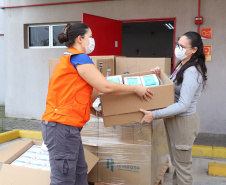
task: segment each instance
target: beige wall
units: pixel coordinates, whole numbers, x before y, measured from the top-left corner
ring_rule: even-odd
[[[4,64],[4,35],[0,35],[0,105],[5,105],[5,87],[4,80],[5,82],[4,74],[4,70],[5,72],[4,67],[5,69]],[[4,34],[4,10],[0,9],[0,34]],[[0,6],[3,6],[3,1],[0,1]]]
[[[18,8],[5,9],[5,58],[6,74],[5,87],[6,95],[5,99],[7,116],[31,118],[41,119],[41,116],[45,108],[45,101],[48,85],[48,58],[55,58],[60,56],[64,49],[24,49],[23,25],[29,23],[47,23],[75,21],[80,21],[82,12],[120,20],[133,19],[142,19],[176,17],[176,38],[188,30],[197,31],[197,25],[194,24],[194,17],[198,15],[198,0],[114,0],[116,1],[85,3],[65,5]],[[204,40],[204,44],[213,46],[212,62],[207,62],[208,72],[208,81],[206,90],[201,97],[198,106],[198,112],[200,113],[201,125],[200,132],[219,133],[226,133],[226,116],[225,118],[226,109],[224,105],[226,105],[226,85],[225,81],[226,75],[224,71],[226,63],[224,57],[226,46],[226,37],[225,33],[226,25],[225,18],[226,20],[226,0],[206,0],[202,1],[201,14],[204,18],[204,24],[200,27],[209,27],[213,28],[213,39],[209,40]],[[44,3],[53,3],[49,0],[25,0],[21,1],[9,0],[5,0],[5,6],[16,5]]]

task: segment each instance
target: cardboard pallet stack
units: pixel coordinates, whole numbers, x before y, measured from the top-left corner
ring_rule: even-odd
[[[149,102],[150,103],[138,101],[137,97],[134,93],[128,96],[117,96],[118,103],[114,96],[102,96],[101,100],[104,120],[96,117],[91,117],[90,121],[85,125],[81,133],[85,151],[85,155],[88,166],[88,171],[89,181],[128,185],[154,185],[167,164],[168,158],[168,148],[164,124],[162,119],[153,121],[152,124],[142,124],[136,123],[143,116],[139,111],[140,106],[147,110],[151,110],[165,107],[174,102],[173,83],[169,80],[165,74],[161,73],[160,77],[164,84],[162,87],[153,87],[152,90],[156,92],[155,99]],[[50,172],[39,169],[34,169],[21,166],[15,166],[10,164],[14,161],[30,148],[34,145],[41,145],[42,141],[37,141],[30,140],[26,141],[18,141],[0,153],[0,162],[4,162],[0,174],[0,184],[12,184],[23,185],[27,184],[40,185],[46,185],[50,183]],[[111,76],[117,74],[121,74],[132,75],[129,73],[140,72],[143,76],[143,71],[148,70],[158,65],[168,74],[170,69],[170,59],[163,58],[157,59],[132,58],[111,56],[100,56],[98,57],[91,57],[98,70],[105,76]],[[49,59],[49,77],[50,77],[60,59]],[[163,98],[167,95],[167,99]],[[136,119],[134,122],[134,116]]]
[[[158,181],[168,162],[168,148],[166,134],[163,121],[162,119],[153,121],[152,124],[138,124],[143,115],[138,108],[143,108],[147,110],[157,109],[166,107],[174,102],[174,91],[173,84],[166,75],[170,75],[171,65],[171,60],[168,58],[134,58],[111,56],[91,56],[94,63],[100,72],[105,76],[121,75],[126,76],[131,76],[138,72],[136,75],[145,75],[150,74],[150,69],[158,66],[166,73],[160,73],[160,77],[164,84],[159,87],[150,87],[155,94],[154,99],[149,102],[141,102],[138,96],[134,94],[118,96],[110,95],[102,95],[101,99],[103,115],[103,119],[94,117],[91,117],[90,121],[85,125],[81,133],[84,147],[100,159],[88,175],[90,182],[94,182],[129,185],[153,185]],[[49,59],[50,76],[58,60],[59,59]]]
[[[153,185],[159,180],[159,176],[163,174],[168,162],[168,148],[165,128],[163,119],[155,120],[150,124],[142,124],[138,123],[141,119],[143,115],[139,110],[141,107],[147,110],[157,109],[166,107],[174,102],[174,89],[173,84],[166,75],[170,73],[171,63],[170,59],[164,58],[155,59],[153,58],[140,58],[114,57],[115,75],[122,75],[122,77],[137,75],[145,75],[150,74],[150,69],[159,66],[165,73],[161,73],[159,77],[163,80],[164,85],[157,87],[151,87],[151,89],[155,94],[154,99],[149,102],[141,102],[139,98],[135,94],[118,96],[114,95],[101,95],[101,100],[103,119],[101,118],[91,117],[90,121],[85,125],[81,133],[84,147],[98,157],[99,161],[89,174],[89,181],[92,182],[129,185]],[[94,57],[91,59],[99,59],[103,60],[104,56],[99,57]],[[101,65],[97,65],[98,69]]]
[[[84,147],[99,158],[99,161],[89,174],[88,180],[91,182],[99,182],[128,185],[154,185],[164,169],[168,161],[168,148],[166,134],[163,119],[155,120],[150,124],[145,124],[135,123],[110,127],[104,127],[103,119],[92,117],[91,121],[85,125],[81,133]]]

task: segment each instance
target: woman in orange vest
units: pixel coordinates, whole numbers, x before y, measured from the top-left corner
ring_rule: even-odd
[[[64,52],[51,75],[46,102],[46,109],[42,118],[42,135],[49,152],[51,172],[51,185],[87,185],[87,165],[85,159],[80,133],[82,128],[90,118],[90,114],[92,105],[92,97],[98,92],[116,94],[116,95],[123,94],[136,93],[143,101],[152,98],[153,94],[151,91],[141,85],[126,85],[110,82],[98,71],[91,59],[87,54],[91,53],[95,47],[95,43],[93,38],[91,29],[86,25],[82,23],[75,23],[73,24],[68,24],[58,36],[60,43],[64,43],[69,49],[65,52]]]

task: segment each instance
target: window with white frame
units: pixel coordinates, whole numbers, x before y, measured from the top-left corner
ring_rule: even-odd
[[[66,47],[64,43],[62,44],[59,42],[57,37],[59,33],[61,33],[63,28],[67,25],[65,24],[58,24],[53,25],[32,25],[28,26],[28,47],[31,48],[64,48]]]

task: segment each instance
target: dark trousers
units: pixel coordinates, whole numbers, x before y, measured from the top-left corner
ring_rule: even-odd
[[[74,126],[65,125],[55,122],[50,122],[46,123],[42,122],[42,134],[44,142],[48,148],[50,160],[51,174],[51,181],[50,185],[88,185],[87,178],[87,168],[88,170],[87,164],[85,160],[84,152],[83,148],[80,134],[81,128],[73,127]]]

